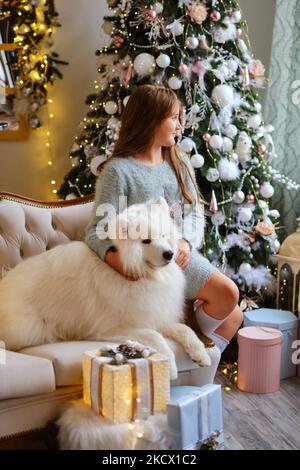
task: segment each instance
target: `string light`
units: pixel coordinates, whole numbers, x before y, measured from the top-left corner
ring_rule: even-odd
[[[53,104],[53,100],[54,99],[50,98],[47,101],[46,107],[47,117],[47,131],[45,132],[46,138],[46,140],[45,145],[48,150],[48,163],[47,163],[50,170],[50,180],[51,190],[52,194],[56,195],[57,194],[56,181],[54,173],[55,172],[53,163],[54,159],[54,151],[52,143],[51,132],[51,126],[50,125],[52,121],[51,120],[54,116],[54,114],[51,108],[51,112],[50,109],[50,105],[52,108]]]

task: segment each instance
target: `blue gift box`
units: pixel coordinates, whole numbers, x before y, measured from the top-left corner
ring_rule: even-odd
[[[298,319],[292,312],[280,310],[264,308],[254,310],[245,312],[244,315],[244,326],[265,326],[275,328],[282,332],[281,370],[280,377],[282,379],[295,376],[296,374],[296,366],[292,361],[292,355],[296,349],[292,349],[292,344],[298,337]]]
[[[184,386],[171,387],[171,392],[170,401],[167,407],[167,415],[168,423],[174,432],[174,442],[173,449],[198,449],[210,438],[215,436],[216,442],[216,450],[224,450],[223,424],[221,385],[208,384],[202,387]]]

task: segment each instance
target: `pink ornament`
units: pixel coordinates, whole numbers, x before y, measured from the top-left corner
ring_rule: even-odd
[[[211,136],[208,132],[206,133],[202,136],[202,137],[205,142],[208,142],[210,140]]]
[[[157,12],[153,9],[149,9],[145,11],[144,17],[145,21],[147,21],[151,22],[155,21],[155,20],[157,16]]]
[[[131,78],[132,74],[133,64],[130,62],[128,66],[127,70],[125,74],[124,81],[125,85],[127,85]]]
[[[241,37],[243,34],[243,30],[240,28],[239,27],[236,31],[238,37]]]
[[[249,203],[253,203],[255,202],[255,198],[254,194],[250,193],[247,195],[247,202]]]
[[[241,73],[243,77],[243,87],[244,89],[250,86],[250,79],[249,70],[247,66],[245,68],[241,67]]]
[[[178,70],[181,74],[185,74],[186,73],[188,68],[186,64],[182,63],[181,63],[178,68]]]
[[[209,209],[210,207],[210,212],[212,212],[214,214],[218,212],[218,206],[215,194],[215,193],[214,189],[212,192],[210,204]]]
[[[200,40],[200,47],[203,49],[209,51],[207,50],[211,50],[207,42],[207,40],[205,36],[202,36]]]
[[[205,69],[205,67],[203,65],[202,61],[198,60],[200,61],[195,62],[192,66],[191,68],[193,73],[194,73],[199,76]]]
[[[115,36],[113,43],[116,48],[120,48],[123,44],[124,43],[124,39],[120,36]]]
[[[216,22],[220,20],[221,19],[221,15],[218,11],[214,10],[213,10],[210,15],[210,18],[214,21]]]
[[[266,145],[262,144],[261,143],[258,147],[258,152],[260,156],[264,156],[267,150]]]

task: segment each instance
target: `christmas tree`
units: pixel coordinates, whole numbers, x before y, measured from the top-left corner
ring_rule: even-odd
[[[245,308],[251,308],[258,297],[274,293],[274,279],[271,260],[280,247],[276,232],[279,215],[278,211],[269,209],[269,202],[274,192],[272,181],[283,178],[269,164],[275,153],[271,136],[272,127],[263,122],[257,89],[265,85],[264,65],[251,54],[246,23],[235,0],[172,0],[156,1],[107,0],[113,14],[104,18],[103,30],[112,37],[110,45],[96,51],[99,75],[95,92],[86,99],[90,109],[80,126],[71,153],[72,169],[66,176],[58,194],[64,198],[78,197],[93,193],[99,165],[110,156],[119,131],[122,112],[130,95],[138,85],[148,83],[167,86],[173,89],[185,106],[181,117],[183,131],[177,142],[178,148],[190,156],[200,190],[205,199],[207,228],[202,253],[234,280],[240,288]],[[293,182],[287,181],[289,189],[295,186]]]

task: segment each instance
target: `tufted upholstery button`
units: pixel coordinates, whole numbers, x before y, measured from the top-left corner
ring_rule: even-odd
[[[20,255],[22,259],[24,257],[24,253],[22,249],[20,249]]]
[[[55,223],[53,222],[52,221],[52,226],[55,231],[57,227]]]
[[[26,224],[25,223],[25,228],[28,233],[30,230],[28,225]]]

